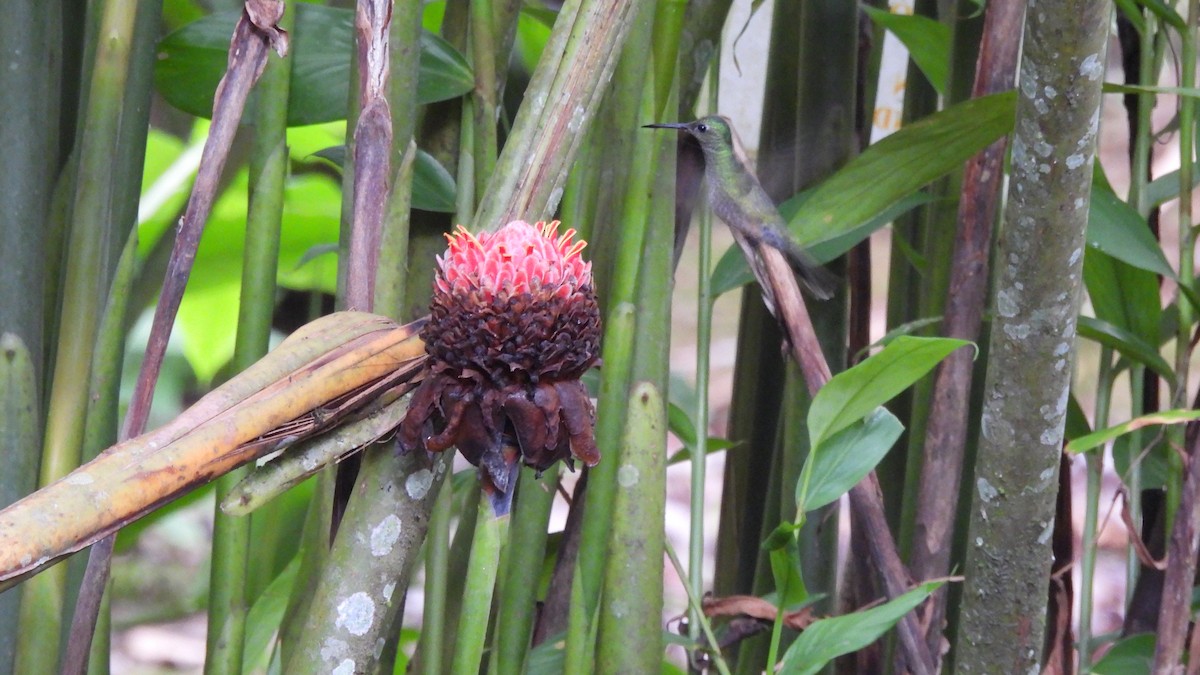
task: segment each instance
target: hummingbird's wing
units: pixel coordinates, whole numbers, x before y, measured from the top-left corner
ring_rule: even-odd
[[[818,263],[785,233],[778,230],[772,224],[763,228],[762,237],[763,243],[777,249],[783,253],[805,289],[816,300],[826,300],[832,297],[838,285],[838,278]]]

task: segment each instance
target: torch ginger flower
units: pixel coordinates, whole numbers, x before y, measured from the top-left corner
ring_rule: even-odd
[[[456,445],[468,461],[480,468],[486,490],[510,494],[509,484],[519,451],[521,461],[541,472],[560,459],[593,466],[601,459],[593,438],[594,408],[579,377],[599,359],[600,319],[592,284],[591,265],[580,258],[585,241],[572,242],[576,230],[557,235],[558,221],[533,225],[515,220],[496,232],[473,235],[461,227],[448,237],[449,249],[438,260],[430,319],[421,331],[430,359],[430,372],[416,390],[398,434],[399,446],[406,451],[417,449],[439,452]]]

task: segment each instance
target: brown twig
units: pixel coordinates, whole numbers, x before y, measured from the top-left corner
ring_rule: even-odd
[[[961,348],[949,356],[937,370],[924,446],[924,454],[913,535],[911,571],[918,579],[948,574],[966,441],[971,385],[973,377],[973,351]],[[988,262],[992,228],[996,217],[1007,139],[1003,137],[969,160],[965,168],[944,318],[945,336],[977,341],[981,327],[989,277]],[[1003,0],[988,4],[972,96],[976,97],[1012,89],[1020,43],[1011,37],[1020,32],[1025,0]],[[926,641],[931,654],[939,653],[947,590],[941,589],[930,598],[930,619]]]
[[[1184,650],[1191,611],[1192,589],[1195,575],[1197,554],[1200,547],[1200,529],[1196,526],[1200,517],[1200,460],[1200,434],[1189,434],[1187,467],[1178,508],[1167,551],[1167,564],[1159,616],[1153,673],[1182,673],[1180,659]]]
[[[216,195],[218,182],[250,90],[261,74],[267,62],[268,46],[282,55],[287,49],[287,34],[276,26],[284,11],[283,0],[248,0],[231,40],[228,68],[215,93],[212,122],[193,189],[180,226],[154,317],[148,344],[121,434],[122,440],[136,436],[144,430],[156,381],[164,358],[168,340],[195,257],[201,234]],[[109,573],[114,533],[92,549],[76,606],[62,673],[81,673],[85,671],[100,604]]]

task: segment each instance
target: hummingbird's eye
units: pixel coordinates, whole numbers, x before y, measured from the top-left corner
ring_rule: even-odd
[[[706,133],[708,130],[708,126],[704,124],[699,124],[697,127],[697,131],[701,133]]]

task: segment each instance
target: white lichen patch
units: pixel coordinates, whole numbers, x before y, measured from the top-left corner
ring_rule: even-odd
[[[996,303],[997,312],[1000,316],[1008,318],[1015,316],[1018,312],[1019,306],[1017,301],[1016,294],[1006,288],[1005,290],[998,291]]]
[[[1008,324],[1003,326],[1003,329],[1006,335],[1015,340],[1024,340],[1029,336],[1031,329],[1029,325],[1025,324]]]
[[[1074,170],[1080,167],[1086,163],[1086,157],[1079,153],[1073,153],[1067,157],[1065,162],[1069,170]]]
[[[977,489],[983,502],[989,503],[999,495],[999,491],[985,478],[981,477],[977,479]]]
[[[394,582],[389,582],[383,586],[382,593],[385,601],[390,601],[396,587],[396,583]]]
[[[342,628],[353,635],[362,636],[369,630],[373,622],[375,610],[375,604],[366,592],[356,592],[339,603],[337,607],[337,617],[335,621],[335,626]]]
[[[353,675],[355,671],[355,661],[347,658],[343,660],[331,671],[331,675]]]
[[[326,639],[321,648],[319,654],[323,662],[331,662],[344,657],[348,652],[349,646],[345,641],[331,637]]]
[[[1047,99],[1052,99],[1056,97],[1058,92],[1053,86],[1047,85],[1043,88],[1043,92]]]
[[[1082,246],[1074,250],[1070,256],[1068,261],[1069,265],[1073,265],[1077,263],[1081,258],[1083,254]]]
[[[433,475],[431,471],[427,469],[422,469],[408,476],[405,482],[405,486],[406,492],[410,498],[415,501],[424,498],[428,492],[433,482]]]
[[[1057,356],[1062,356],[1070,352],[1071,347],[1070,343],[1064,341],[1054,348],[1053,354]]]
[[[617,476],[618,483],[621,487],[628,488],[637,485],[640,477],[638,469],[634,466],[629,464],[625,464],[618,469]]]
[[[1098,54],[1091,54],[1084,59],[1081,64],[1079,70],[1081,75],[1093,81],[1097,80],[1103,76],[1104,67]]]
[[[402,522],[399,517],[394,514],[389,514],[372,529],[370,537],[370,549],[373,556],[380,557],[389,554],[401,534]]]
[[[64,483],[77,486],[88,485],[95,482],[93,477],[87,473],[73,473],[64,478]]]

